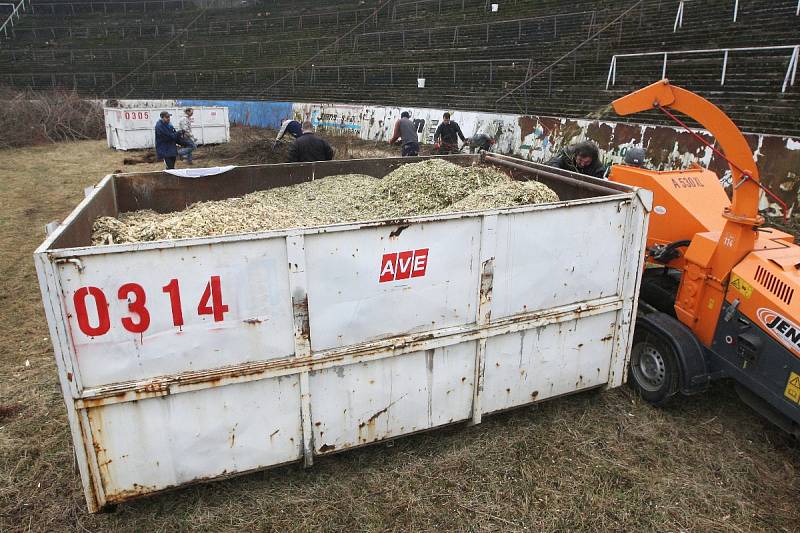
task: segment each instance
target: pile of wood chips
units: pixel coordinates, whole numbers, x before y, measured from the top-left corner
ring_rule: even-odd
[[[232,234],[373,220],[460,211],[470,211],[559,201],[558,196],[546,186],[534,181],[520,182],[493,168],[480,166],[462,167],[437,158],[403,165],[381,179],[357,174],[333,176],[296,185],[254,192],[241,197],[218,201],[198,202],[179,212],[161,214],[147,210],[119,214],[119,218],[101,217],[94,222],[92,241],[94,245],[115,244]]]

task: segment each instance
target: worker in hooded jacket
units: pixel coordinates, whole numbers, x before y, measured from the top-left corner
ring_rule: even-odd
[[[302,135],[295,140],[289,148],[287,161],[291,163],[298,162],[328,161],[333,159],[334,155],[334,151],[328,142],[314,134],[314,127],[310,121],[304,121],[302,125]]]
[[[585,141],[565,147],[561,150],[557,156],[546,162],[546,165],[602,179],[606,176],[607,168],[600,160],[598,147],[592,142]]]
[[[164,160],[166,169],[174,169],[177,156],[177,149],[176,145],[179,139],[179,133],[170,123],[171,114],[166,111],[161,111],[159,120],[155,126],[155,146],[158,160]]]

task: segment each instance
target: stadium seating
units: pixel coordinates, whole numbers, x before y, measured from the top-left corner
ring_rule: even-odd
[[[32,0],[32,10],[14,28],[12,38],[0,44],[0,84],[41,89],[61,85],[96,97],[255,99],[393,104],[577,117],[604,117],[610,100],[662,77],[663,56],[623,56],[630,54],[800,45],[796,0],[686,0],[681,24],[675,23],[679,0],[498,0],[499,9],[493,13],[490,2],[474,0],[340,0],[333,2],[270,0],[211,0],[77,1]],[[675,82],[714,99],[746,131],[800,135],[800,81],[781,92],[792,49],[768,49],[730,52],[722,85],[723,52],[670,55],[665,74]],[[606,88],[611,60],[617,54],[614,82]],[[425,88],[417,87],[417,78],[425,78]]]

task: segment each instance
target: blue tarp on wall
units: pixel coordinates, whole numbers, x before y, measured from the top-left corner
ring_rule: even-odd
[[[282,121],[292,117],[292,102],[251,101],[196,100],[193,99],[177,100],[177,106],[193,106],[197,107],[208,106],[221,106],[229,108],[229,118],[232,123],[258,127],[278,129]]]

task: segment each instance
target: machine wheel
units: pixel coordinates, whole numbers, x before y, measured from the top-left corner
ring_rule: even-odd
[[[648,331],[636,331],[631,354],[629,373],[629,382],[639,393],[643,399],[654,405],[661,406],[666,404],[677,392],[679,388],[679,370],[677,360],[673,349],[668,342],[660,336]]]

